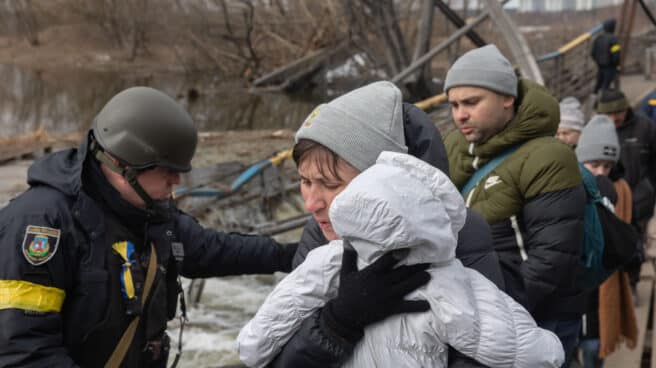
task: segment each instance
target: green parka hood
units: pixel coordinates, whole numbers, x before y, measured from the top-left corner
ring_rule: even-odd
[[[462,186],[473,172],[475,167],[481,167],[488,161],[509,148],[533,139],[541,137],[553,137],[557,130],[560,119],[560,114],[557,100],[543,87],[532,81],[525,79],[521,79],[518,83],[518,96],[515,102],[516,114],[503,130],[493,136],[487,141],[481,144],[467,142],[462,134],[455,130],[448,135],[445,140],[450,156],[457,152],[458,161],[453,162],[451,157],[449,161],[452,168],[452,178],[458,187]]]
[[[508,148],[522,142],[535,138],[545,136],[554,136],[557,130],[560,119],[558,102],[545,88],[532,81],[525,79],[521,79],[518,83],[518,96],[515,102],[516,113],[514,117],[502,131],[493,136],[483,144],[477,145],[468,143],[464,137],[456,131],[452,133],[457,135],[456,144],[474,156],[479,156],[484,159],[494,156]]]

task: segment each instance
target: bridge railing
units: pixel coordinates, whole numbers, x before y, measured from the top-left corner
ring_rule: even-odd
[[[596,66],[590,55],[592,44],[595,36],[602,31],[602,24],[598,24],[597,26],[582,34],[553,52],[545,54],[536,60],[542,72],[545,83],[545,87],[559,100],[567,96],[573,96],[582,100],[591,94],[593,91],[596,79]]]

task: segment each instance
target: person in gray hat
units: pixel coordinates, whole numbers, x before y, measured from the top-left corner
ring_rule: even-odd
[[[577,144],[585,123],[583,113],[580,108],[580,102],[573,97],[568,97],[559,103],[560,113],[560,122],[555,137],[574,148]]]
[[[636,318],[634,311],[634,303],[637,303],[636,294],[632,295],[628,273],[625,268],[612,274],[597,288],[591,290],[588,296],[587,310],[583,318],[585,328],[581,328],[581,338],[580,347],[583,359],[583,367],[602,367],[604,358],[610,355],[625,341],[628,348],[635,345],[638,333]],[[596,177],[598,191],[614,206],[615,214],[623,221],[631,223],[631,191],[628,184],[622,177],[618,170],[613,170],[620,160],[620,143],[612,120],[607,115],[594,115],[585,127],[575,151],[579,162]],[[609,222],[601,226],[612,226]]]
[[[225,233],[203,228],[190,216],[177,209],[171,198],[171,188],[180,182],[180,172],[189,172],[197,141],[197,129],[190,116],[175,100],[161,92],[147,87],[133,87],[118,93],[101,110],[79,148],[56,152],[40,158],[28,170],[29,189],[0,210],[0,316],[0,367],[165,367],[168,361],[169,339],[166,333],[167,321],[175,317],[178,298],[184,317],[184,299],[178,275],[191,278],[290,271],[297,244],[280,244],[269,238]]]
[[[620,147],[618,137],[613,124],[612,120],[605,115],[594,115],[585,127],[575,151],[578,160],[594,175],[608,176],[613,166],[619,161],[620,155]]]
[[[450,170],[441,137],[430,118],[415,106],[402,102],[401,91],[390,82],[376,82],[352,91],[314,109],[298,130],[293,154],[301,179],[301,190],[306,209],[314,216],[305,227],[294,262],[294,267],[300,265],[311,251],[337,238],[327,211],[332,201],[359,173],[373,165],[380,153],[386,151],[408,153],[425,161],[447,174]],[[417,278],[425,271],[416,264],[412,270],[415,276],[394,277],[404,267],[391,269],[394,262],[389,262],[390,253],[371,265],[358,271],[344,265],[340,284],[351,286],[340,290],[337,296],[318,311],[303,321],[300,329],[283,348],[271,365],[275,367],[315,367],[338,366],[350,357],[355,347],[363,337],[365,327],[394,314],[425,310],[421,303],[399,304],[399,298],[418,287]],[[503,290],[504,286],[497,257],[492,248],[492,239],[489,227],[480,215],[468,210],[465,225],[459,234],[456,255],[464,265],[477,270]],[[482,365],[450,348],[449,353],[450,366],[478,367]],[[394,289],[396,297],[386,300]],[[384,268],[380,262],[387,262]]]
[[[602,90],[596,103],[596,111],[609,117],[614,122],[620,145],[620,162],[613,171],[621,170],[632,191],[632,221],[642,234],[646,231],[647,223],[653,215],[656,196],[656,124],[644,115],[631,107],[627,98],[621,90]],[[631,285],[635,289],[640,278],[641,265],[643,257],[627,266],[631,281]]]
[[[517,77],[511,64],[493,44],[466,52],[449,68],[445,81],[445,88],[456,128],[445,139],[452,179],[463,195],[467,206],[482,214],[493,229],[494,245],[501,263],[507,292],[528,310],[540,326],[555,332],[562,342],[569,361],[576,345],[583,308],[584,293],[581,287],[572,282],[582,270],[580,262],[583,240],[583,222],[585,195],[575,155],[572,149],[554,138],[560,120],[558,103],[544,88],[531,81]]]

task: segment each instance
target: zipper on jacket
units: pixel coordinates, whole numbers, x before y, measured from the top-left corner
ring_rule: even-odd
[[[516,215],[514,215],[510,217],[511,225],[515,233],[515,235],[520,254],[521,257],[523,261],[526,261],[528,257],[525,249],[524,244],[523,237],[519,228],[519,227]]]
[[[466,199],[465,203],[466,207],[470,208],[470,204],[474,193],[480,183],[477,183],[469,192]]]
[[[587,315],[585,314],[583,314],[581,318],[582,318],[582,333],[585,337],[587,334]]]
[[[472,163],[472,167],[476,170],[478,170],[479,169],[478,164],[480,160],[481,159],[477,156],[475,156],[473,161]],[[468,147],[468,154],[474,156],[474,152],[475,144],[474,142],[471,142]]]

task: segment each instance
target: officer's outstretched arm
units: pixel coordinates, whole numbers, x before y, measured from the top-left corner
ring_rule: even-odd
[[[181,213],[177,220],[177,230],[184,247],[184,257],[182,275],[186,277],[194,278],[246,274],[268,274],[278,271],[287,272],[291,271],[292,258],[296,252],[298,244],[281,244],[268,237],[247,235],[232,233],[226,233],[201,227],[192,217]]]

